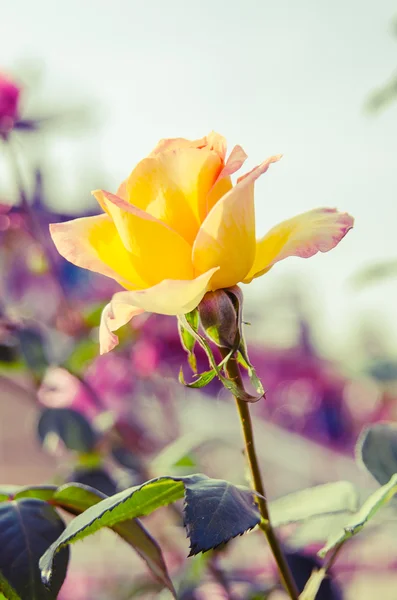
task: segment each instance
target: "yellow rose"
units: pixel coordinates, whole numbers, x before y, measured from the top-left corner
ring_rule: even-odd
[[[335,247],[353,225],[353,217],[329,208],[316,209],[282,222],[257,241],[255,236],[254,183],[280,156],[273,156],[238,179],[235,186],[230,178],[244,163],[246,155],[241,146],[235,146],[226,161],[226,141],[218,134],[213,132],[200,140],[172,139],[161,140],[153,152],[139,163],[115,194],[102,190],[92,192],[104,211],[101,215],[82,218],[50,226],[52,238],[60,254],[75,265],[103,274],[116,280],[127,290],[116,293],[103,312],[100,331],[101,354],[110,350],[119,342],[114,332],[134,316],[145,311],[169,315],[185,314],[197,307],[206,292],[248,282],[269,270],[275,262],[292,255],[308,258],[319,251],[325,252]]]

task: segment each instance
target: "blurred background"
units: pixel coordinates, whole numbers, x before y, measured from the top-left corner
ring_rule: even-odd
[[[252,359],[267,391],[267,398],[253,408],[265,478],[270,498],[318,483],[348,478],[366,495],[376,484],[355,461],[355,443],[365,424],[395,418],[397,407],[397,202],[397,25],[394,3],[283,1],[210,2],[106,0],[60,3],[15,0],[0,7],[0,227],[0,482],[13,485],[77,479],[110,493],[164,472],[200,471],[240,483],[246,481],[239,426],[230,398],[215,383],[201,393],[181,388],[176,375],[187,359],[180,348],[175,319],[157,317],[141,320],[122,332],[120,349],[108,356],[98,358],[97,329],[101,308],[118,286],[111,281],[74,268],[55,253],[47,232],[49,223],[98,212],[89,191],[99,188],[113,190],[162,137],[200,138],[214,128],[227,138],[229,147],[240,143],[249,155],[248,168],[278,152],[285,156],[256,186],[257,233],[261,234],[285,218],[319,206],[334,206],[355,216],[355,228],[331,254],[319,254],[308,261],[292,257],[249,286],[244,286],[246,331]],[[254,533],[234,542],[216,559],[220,572],[229,582],[227,590],[211,570],[196,586],[188,584],[187,542],[176,520],[162,511],[148,519],[148,526],[162,544],[172,574],[185,590],[183,599],[223,598],[246,599],[282,597],[272,590],[275,576],[260,538]],[[100,532],[97,540],[73,547],[71,570],[60,595],[61,600],[101,598],[169,598],[149,577],[139,559],[112,534]],[[376,591],[384,600],[395,599],[397,549],[394,521],[373,528],[358,543],[345,547],[322,598],[371,599]],[[309,574],[314,563],[316,544],[330,525],[325,523],[315,532],[308,526],[284,534],[296,571]],[[84,463],[87,454],[96,459]]]

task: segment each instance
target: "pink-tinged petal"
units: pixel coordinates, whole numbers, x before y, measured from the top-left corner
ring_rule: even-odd
[[[246,173],[237,179],[237,183],[241,183],[244,179],[249,178],[259,170],[257,169],[261,169],[261,174],[265,173],[268,169],[270,165],[274,163],[279,161],[282,157],[284,155],[280,154],[279,155],[275,155],[271,157],[262,163],[260,165],[255,167],[250,171]]]
[[[214,131],[211,131],[206,137],[206,145],[210,150],[214,150],[221,158],[224,162],[226,156],[227,148],[227,143],[225,138],[221,135]]]
[[[254,260],[256,250],[255,227],[254,192],[254,183],[259,176],[266,172],[270,164],[280,157],[272,157],[254,169],[214,205],[201,226],[193,246],[193,264],[197,272],[207,271],[215,266],[220,266],[219,272],[215,274],[211,282],[211,289],[214,290],[233,286],[242,281],[250,270]]]
[[[207,145],[207,139],[208,138],[204,137],[197,140],[190,140],[183,138],[167,138],[161,139],[153,150],[149,155],[149,157],[153,157],[165,151],[192,148],[201,148]]]
[[[148,286],[145,280],[140,277],[135,268],[132,255],[124,248],[114,224],[109,216],[104,214],[96,216],[80,218],[67,222],[50,225],[50,233],[59,253],[70,262],[80,267],[102,274],[115,280],[128,289],[143,288]]]
[[[207,197],[205,214],[201,215],[203,221],[205,217],[220,198],[226,194],[232,188],[231,175],[241,168],[247,158],[247,156],[241,146],[237,145],[232,150],[223,168],[209,193]]]
[[[224,160],[226,153],[226,141],[224,137],[212,130],[207,136],[196,140],[190,140],[183,138],[177,138],[161,139],[148,157],[152,157],[166,151],[192,148],[201,149],[213,150]]]
[[[271,229],[262,239],[257,242],[257,249],[254,263],[244,282],[247,283],[266,272],[275,263],[289,256],[296,256],[304,258],[308,258],[319,252],[327,252],[336,246],[353,226],[355,220],[348,213],[339,213],[336,209],[326,208],[312,210],[285,221]]]
[[[191,256],[191,247],[184,238],[166,224],[148,213],[113,194],[102,190],[98,190],[93,193],[105,204],[113,220],[124,246],[132,255],[135,268],[150,285],[154,285],[165,279],[189,279],[193,277],[193,270]]]
[[[102,312],[99,332],[100,354],[103,354],[108,352],[118,345],[119,339],[113,332],[126,324],[134,317],[144,312],[142,308],[135,307],[123,302],[124,292],[122,292],[117,294],[113,297],[112,302],[106,305]]]
[[[241,168],[244,163],[248,157],[242,147],[237,144],[232,150],[226,162],[225,166],[219,175],[218,180],[231,175]]]

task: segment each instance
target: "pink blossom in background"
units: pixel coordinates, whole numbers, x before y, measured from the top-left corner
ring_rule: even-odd
[[[17,119],[19,111],[19,104],[21,88],[5,74],[0,73],[0,135],[6,135],[12,128],[16,119]]]

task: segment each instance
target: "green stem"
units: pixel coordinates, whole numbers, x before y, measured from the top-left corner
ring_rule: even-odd
[[[235,399],[243,431],[247,459],[249,464],[252,480],[253,487],[258,494],[257,501],[262,519],[260,524],[260,528],[265,535],[278,568],[281,580],[291,600],[298,600],[299,593],[285,557],[270,521],[269,511],[266,499],[266,495],[255,448],[253,429],[248,403],[237,398]],[[236,358],[231,358],[225,366],[225,372],[228,378],[235,382],[238,386],[243,388],[243,384],[239,367]],[[223,358],[227,355],[228,350],[220,348]]]

